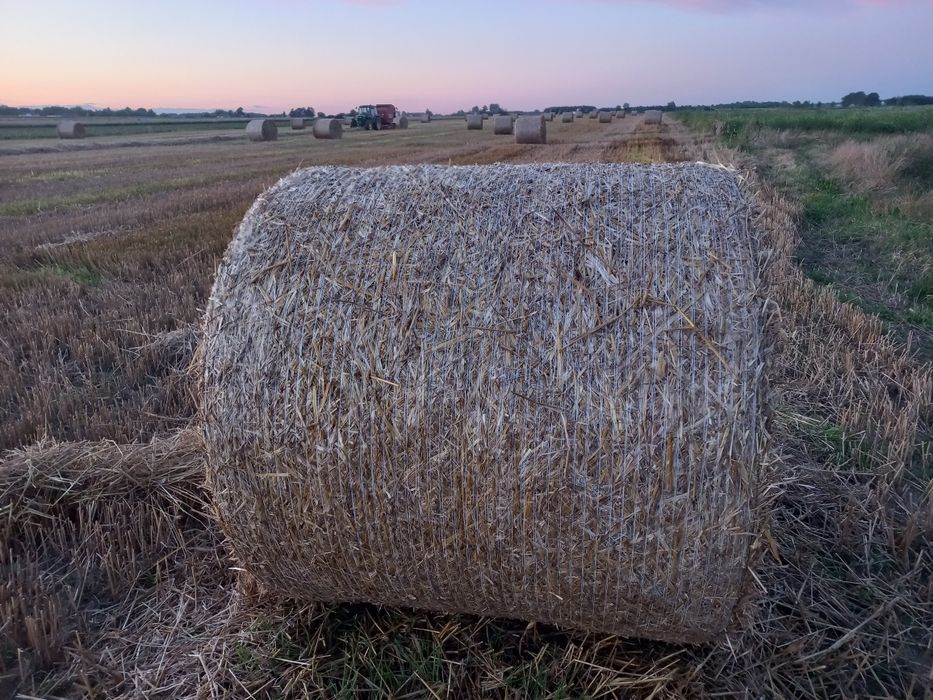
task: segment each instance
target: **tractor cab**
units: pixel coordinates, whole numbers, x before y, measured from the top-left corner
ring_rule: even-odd
[[[351,121],[351,127],[361,127],[367,130],[379,130],[381,125],[380,115],[374,105],[361,105],[356,109],[356,114]]]

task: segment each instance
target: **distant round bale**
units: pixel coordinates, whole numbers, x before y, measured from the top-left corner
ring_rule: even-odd
[[[515,140],[516,144],[546,144],[546,131],[545,118],[542,116],[534,116],[530,115],[519,117],[516,121],[514,126]]]
[[[471,113],[466,116],[467,130],[483,130],[483,115],[475,113]]]
[[[420,123],[430,123],[431,121],[431,114],[427,113],[424,113],[421,117],[420,121],[422,122]]]
[[[572,123],[574,120],[574,113],[567,111],[561,114],[561,123]]]
[[[624,110],[620,110],[622,111],[618,111],[614,114],[617,119],[621,119],[625,118],[625,114],[626,114]]]
[[[242,220],[217,272],[202,325],[198,423],[204,443],[207,488],[238,566],[274,593],[313,602],[360,602],[541,621],[567,627],[682,643],[719,639],[751,592],[760,523],[767,521],[762,470],[765,415],[766,301],[760,288],[753,206],[737,172],[720,166],[610,163],[469,166],[319,167],[293,172],[259,197]]]
[[[343,127],[341,120],[334,118],[318,118],[314,123],[312,130],[313,136],[317,139],[342,139]]]
[[[542,115],[543,119],[547,122],[549,122],[553,121],[554,117],[554,113],[549,111],[548,112],[544,112]]]
[[[596,110],[592,110],[594,111],[589,112],[588,117],[590,119],[597,119],[598,115],[598,111]]]
[[[574,116],[575,118],[580,119],[584,117],[582,110],[577,110],[574,114]]]
[[[649,110],[645,112],[644,123],[647,124],[655,124],[660,125],[662,121],[662,112],[659,110]]]
[[[85,138],[86,134],[85,128],[82,123],[72,120],[63,120],[57,124],[57,134],[60,139],[78,139]]]
[[[409,118],[405,115],[400,115],[395,121],[396,127],[400,129],[407,129],[409,126]]]
[[[612,113],[607,111],[600,111],[598,114],[599,123],[611,123],[612,119]]]
[[[290,123],[291,129],[296,130],[303,130],[305,127],[305,123],[303,118],[291,118]]]
[[[246,127],[246,133],[250,141],[257,142],[276,140],[278,131],[277,127],[273,121],[269,119],[254,119],[249,121]]]
[[[513,119],[511,115],[498,115],[493,119],[494,134],[499,135],[511,135],[513,132]]]

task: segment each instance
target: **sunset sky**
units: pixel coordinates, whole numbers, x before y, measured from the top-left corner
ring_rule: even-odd
[[[531,109],[556,104],[718,103],[744,99],[835,100],[853,90],[878,91],[883,97],[912,93],[933,94],[933,0],[574,0],[331,0],[229,1],[165,0],[158,2],[83,0],[77,2],[0,0],[0,102],[11,105],[86,104],[114,107],[235,108],[269,112],[309,105],[333,113],[364,103],[387,101],[414,112],[426,108],[444,112],[495,102],[512,109]]]

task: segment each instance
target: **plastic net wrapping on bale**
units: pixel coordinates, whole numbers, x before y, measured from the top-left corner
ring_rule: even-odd
[[[205,317],[201,419],[208,457],[208,479],[222,525],[242,566],[273,590],[289,596],[320,601],[360,601],[544,621],[577,628],[678,641],[702,641],[724,630],[743,594],[756,520],[761,422],[763,313],[746,195],[733,171],[701,164],[640,166],[608,164],[451,167],[317,168],[295,172],[262,195],[246,215],[220,267]]]

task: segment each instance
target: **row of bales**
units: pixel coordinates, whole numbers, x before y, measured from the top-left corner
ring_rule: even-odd
[[[516,134],[516,143],[546,143],[546,122],[552,122],[555,117],[555,112],[547,111],[537,115],[520,116],[509,114],[501,114],[492,118],[494,135],[509,135]],[[599,123],[611,123],[614,118],[625,118],[625,111],[595,110],[589,113],[589,118],[598,119]],[[482,130],[487,117],[480,113],[470,113],[465,116],[467,130]],[[561,123],[573,123],[581,112],[567,111],[560,113]],[[523,128],[519,136],[519,121]]]

